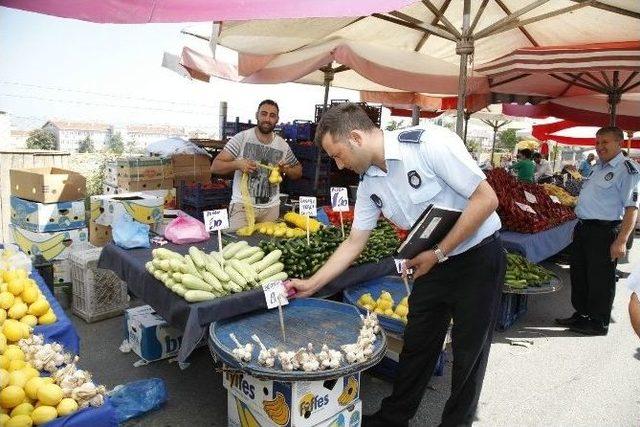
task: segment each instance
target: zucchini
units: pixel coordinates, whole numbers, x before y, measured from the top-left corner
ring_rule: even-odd
[[[229,245],[225,248],[223,250],[223,256],[225,260],[231,259],[232,258],[241,250],[247,246],[248,246],[248,242],[244,241],[240,241],[233,244],[233,246]]]
[[[194,276],[190,274],[183,274],[182,279],[181,285],[188,289],[199,290],[209,291],[213,290],[213,286],[212,286],[203,280],[198,277]]]
[[[184,295],[184,299],[189,302],[198,302],[210,300],[217,298],[213,293],[205,291],[195,290],[187,290]]]
[[[227,282],[223,283],[223,287],[227,292],[231,293],[235,293],[242,292],[243,290],[242,286],[239,285],[232,281]]]
[[[204,279],[205,282],[212,286],[215,291],[222,292],[224,289],[221,284],[213,274],[207,271],[202,272]]]
[[[157,269],[161,269],[161,264],[162,260],[158,258],[155,258],[151,260],[153,266]]]
[[[177,294],[183,297],[184,297],[185,293],[186,293],[187,289],[182,286],[183,285],[177,284],[172,287],[172,291]]]
[[[231,259],[229,265],[235,270],[242,275],[246,282],[253,282],[256,278],[256,274],[254,270],[249,266],[241,261],[237,259]]]
[[[224,265],[224,261],[225,261],[223,256],[220,252],[212,251],[209,255],[209,257],[216,261],[219,265]]]
[[[200,269],[204,268],[205,262],[205,254],[201,252],[198,248],[197,248],[193,246],[189,248],[189,254],[192,260],[198,269]]]
[[[259,250],[251,256],[243,260],[245,261],[249,264],[252,264],[263,259],[265,255],[263,251],[261,250]]]
[[[284,264],[279,262],[277,263],[272,265],[263,270],[258,274],[258,279],[263,280],[267,278],[283,271],[284,269]]]
[[[269,283],[276,281],[282,281],[287,280],[288,276],[286,272],[280,272],[275,274],[260,281],[259,285],[263,286]]]
[[[179,272],[173,272],[172,277],[173,280],[177,283],[181,283],[182,279],[182,277],[183,273]]]
[[[173,258],[169,260],[170,266],[172,271],[176,272],[180,272],[182,271],[182,267],[184,264],[184,257],[179,260],[177,258]]]
[[[186,262],[184,267],[182,270],[183,273],[190,274],[197,277],[202,278],[201,274],[200,273],[190,256],[191,255],[186,255],[185,258]]]
[[[279,260],[282,255],[282,251],[277,249],[276,249],[265,256],[262,260],[257,262],[253,264],[254,270],[258,273],[275,263]]]
[[[250,247],[242,249],[235,255],[234,259],[243,259],[251,257],[251,256],[260,251],[260,247]]]
[[[182,259],[182,255],[176,252],[174,252],[165,248],[158,248],[151,251],[154,258],[167,259],[171,259],[173,258],[178,259]]]
[[[153,276],[158,280],[161,280],[162,274],[165,272],[161,271],[163,270],[157,269],[153,272]]]
[[[170,277],[168,277],[164,282],[164,284],[167,288],[172,289],[172,287],[177,283]]]
[[[207,262],[205,266],[206,270],[214,275],[220,281],[225,282],[230,280],[229,276],[217,262],[212,258],[214,257],[209,257],[209,262]]]
[[[225,272],[229,275],[230,279],[238,285],[242,287],[246,286],[247,282],[242,275],[229,264],[228,264],[226,265],[225,266]]]
[[[145,264],[145,268],[149,273],[153,274],[156,269],[151,261],[150,261],[146,263]]]
[[[171,268],[170,261],[165,259],[163,260],[161,260],[159,264],[161,269],[166,272],[170,272],[172,270]]]

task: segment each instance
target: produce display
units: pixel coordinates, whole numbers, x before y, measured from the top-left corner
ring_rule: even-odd
[[[285,238],[302,237],[306,237],[306,230],[301,229],[296,227],[291,227],[284,222],[264,222],[262,223],[257,223],[255,227],[255,231],[265,235]]]
[[[509,230],[522,233],[535,233],[549,229],[575,218],[573,210],[566,206],[553,202],[542,186],[519,181],[503,169],[499,168],[487,172],[487,180],[496,193],[499,201],[497,212],[501,219],[504,227]],[[528,201],[525,192],[529,193],[529,197],[533,196],[535,201]]]
[[[288,276],[284,269],[284,264],[279,261],[282,255],[282,251],[276,250],[266,252],[258,247],[252,247],[245,240],[226,245],[221,253],[214,251],[208,254],[193,246],[189,248],[189,253],[185,256],[161,247],[152,251],[153,260],[146,263],[145,268],[168,288],[189,302],[200,302],[247,290],[271,282],[279,280],[286,280]]]
[[[516,289],[524,289],[530,287],[539,287],[547,283],[555,277],[553,273],[538,265],[531,263],[525,258],[517,254],[507,253],[507,267],[505,279],[505,284],[510,287]]]
[[[324,206],[323,208],[328,219],[331,224],[340,228],[341,224],[340,217],[340,212],[334,212],[330,206]],[[351,205],[349,212],[342,212],[342,222],[345,224],[350,224],[353,222],[354,214],[354,209]],[[402,241],[407,237],[409,230],[404,230],[398,227],[394,223],[389,223],[396,233],[397,237]]]
[[[391,294],[387,291],[382,291],[378,298],[374,299],[370,293],[365,293],[358,299],[357,304],[361,307],[376,314],[389,317],[394,319],[401,320],[406,324],[409,309],[408,308],[408,297],[404,296],[396,306]]]
[[[576,206],[578,197],[573,196],[563,188],[553,184],[541,184],[547,193],[551,196],[557,197],[561,204],[565,206],[574,207]]]
[[[0,270],[0,323],[4,336],[11,341],[17,341],[22,338],[28,337],[32,328],[38,325],[48,325],[57,321],[54,311],[34,280],[29,277],[29,273],[23,269],[16,270]]]

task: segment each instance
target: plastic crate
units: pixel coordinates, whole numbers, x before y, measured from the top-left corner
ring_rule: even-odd
[[[113,271],[97,268],[97,263],[103,248],[88,248],[72,252],[69,257],[72,285],[72,311],[76,315],[89,323],[117,316],[123,312],[129,305],[126,283],[119,279]]]
[[[223,130],[223,138],[229,138],[245,130],[250,129],[256,126],[255,124],[250,121],[247,123],[240,122],[237,116],[236,121],[232,122],[225,122]]]
[[[315,132],[315,124],[310,121],[302,120],[294,120],[293,123],[287,123],[282,125],[282,133],[285,140],[297,142],[298,141],[308,141],[313,140]]]
[[[510,327],[521,317],[527,312],[528,295],[520,294],[503,293],[501,299],[498,317],[496,324],[496,330],[503,331]]]
[[[181,204],[190,206],[196,208],[200,208],[228,204],[231,198],[232,188],[226,185],[224,188],[204,188],[200,183],[193,185],[188,185],[183,182],[180,187],[181,200]]]

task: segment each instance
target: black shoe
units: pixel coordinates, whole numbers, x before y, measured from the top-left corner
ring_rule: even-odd
[[[407,427],[408,423],[393,424],[384,419],[380,417],[379,412],[369,415],[363,415],[361,427],[389,427],[391,426],[396,427]]]
[[[603,325],[602,322],[586,318],[576,322],[570,326],[569,330],[575,332],[585,335],[592,336],[603,336],[607,335],[608,331],[608,327]]]
[[[555,323],[562,326],[571,326],[577,322],[582,319],[588,318],[584,315],[580,314],[576,311],[571,317],[565,318],[557,318],[555,319]]]

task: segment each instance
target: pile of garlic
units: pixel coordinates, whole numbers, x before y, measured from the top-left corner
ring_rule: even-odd
[[[64,397],[72,398],[77,402],[80,409],[90,406],[102,406],[107,391],[104,386],[97,386],[92,382],[91,375],[86,371],[78,369],[76,365],[79,358],[63,351],[63,346],[57,343],[44,343],[43,335],[33,335],[28,338],[19,340],[18,345],[25,355],[25,361],[31,363],[35,369],[49,372],[57,385],[62,389]]]
[[[253,348],[253,344],[249,343],[242,345],[238,340],[234,333],[230,333],[229,335],[236,345],[236,349],[233,349],[232,353],[235,359],[240,362],[250,362],[252,358]]]
[[[258,336],[254,334],[251,338],[259,345],[261,349],[258,358],[258,363],[263,366],[271,368],[275,366],[275,359],[278,352],[276,348],[271,348],[267,349]]]

